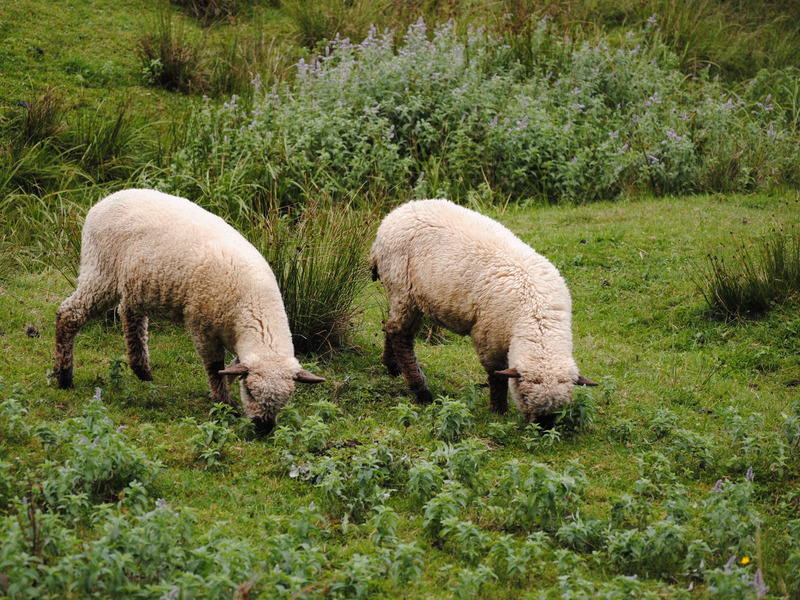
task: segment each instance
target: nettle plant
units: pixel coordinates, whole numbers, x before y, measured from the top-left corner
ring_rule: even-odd
[[[160,187],[192,197],[266,196],[280,203],[302,198],[304,190],[316,190],[335,195],[356,193],[379,202],[398,190],[466,198],[467,192],[485,186],[499,197],[586,200],[614,197],[623,190],[641,188],[660,194],[718,190],[748,190],[771,181],[794,181],[798,176],[793,126],[757,84],[738,97],[717,81],[703,75],[687,79],[651,24],[625,37],[578,43],[560,37],[544,19],[530,38],[532,60],[523,66],[509,47],[483,30],[471,28],[460,37],[451,21],[431,30],[420,19],[398,40],[393,32],[372,32],[359,44],[337,37],[318,58],[297,63],[295,80],[264,91],[257,77],[252,102],[235,98],[219,107],[208,101],[195,110],[183,145],[157,182]]]
[[[256,566],[256,552],[247,542],[226,537],[220,531],[200,532],[192,511],[175,508],[152,495],[162,466],[145,455],[110,418],[98,392],[84,408],[81,417],[32,427],[26,423],[29,438],[16,441],[41,441],[49,457],[11,472],[6,463],[0,463],[0,517],[0,572],[6,576],[2,592],[12,598],[45,598],[106,596],[175,597],[180,593],[185,597],[230,598],[241,582],[248,580]],[[36,452],[30,452],[31,459],[37,461]],[[11,405],[3,403],[7,413]]]

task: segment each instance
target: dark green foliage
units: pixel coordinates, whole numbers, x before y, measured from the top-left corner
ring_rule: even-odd
[[[285,202],[284,189],[292,196],[314,187],[336,195],[358,195],[371,204],[384,202],[388,194],[467,199],[483,188],[489,198],[582,202],[615,197],[627,190],[646,190],[659,194],[722,190],[748,190],[797,179],[795,131],[766,95],[736,102],[733,95],[707,73],[690,82],[677,69],[676,60],[649,24],[621,41],[573,44],[560,38],[545,21],[529,37],[536,63],[526,68],[513,58],[507,45],[477,29],[459,36],[453,23],[438,26],[431,34],[421,20],[409,27],[401,41],[373,30],[358,46],[347,39],[332,40],[321,57],[299,62],[293,84],[255,92],[252,103],[233,100],[220,108],[207,104],[197,110],[189,128],[188,145],[174,157],[161,184],[192,197],[198,180],[210,195],[237,193],[256,182],[272,202]]]

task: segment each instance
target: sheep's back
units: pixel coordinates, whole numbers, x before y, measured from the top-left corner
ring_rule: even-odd
[[[242,294],[280,298],[273,274],[265,260],[247,240],[225,221],[185,199],[149,190],[125,190],[103,199],[89,211],[84,225],[81,276],[101,277],[113,281],[121,301],[146,314],[180,320],[189,312],[202,310],[207,316],[213,318],[211,311],[221,314],[233,314],[232,306],[242,301]]]
[[[571,303],[566,285],[554,266],[501,224],[487,217],[444,200],[426,200],[406,203],[388,215],[379,227],[372,253],[373,261],[390,297],[406,294],[429,316],[458,333],[467,334],[483,319],[490,320],[494,334],[507,340],[520,318],[536,318],[548,313],[569,314]]]

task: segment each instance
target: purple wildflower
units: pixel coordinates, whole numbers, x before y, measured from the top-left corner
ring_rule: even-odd
[[[733,555],[726,564],[724,568],[724,573],[728,575],[729,575],[733,573],[733,568],[736,562],[736,557],[737,556]]]
[[[711,489],[711,492],[718,493],[722,492],[723,488],[723,483],[722,479],[719,479]]]
[[[760,568],[756,570],[755,576],[753,581],[748,584],[752,587],[755,588],[758,599],[765,598],[770,588],[764,582],[762,573]]]
[[[745,477],[746,481],[752,482],[754,478],[754,474],[752,466],[750,466],[747,471]]]
[[[100,401],[101,399],[101,395],[102,391],[100,387],[96,387],[96,389],[93,399],[96,400]]]

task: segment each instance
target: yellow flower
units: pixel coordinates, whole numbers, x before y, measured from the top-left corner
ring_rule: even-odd
[[[742,565],[746,565],[749,564],[750,560],[751,559],[747,556],[746,556],[742,558],[741,563]]]

